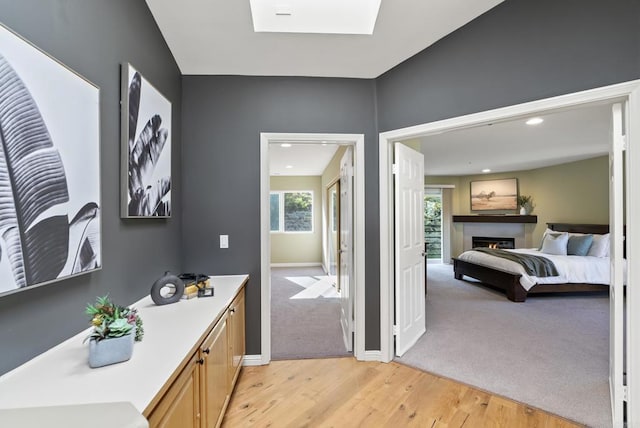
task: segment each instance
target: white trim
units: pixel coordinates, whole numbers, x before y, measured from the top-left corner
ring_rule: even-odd
[[[260,355],[245,355],[243,359],[243,366],[255,366],[266,365],[263,361],[263,357]]]
[[[393,321],[393,226],[392,217],[393,201],[390,146],[396,141],[436,134],[457,129],[465,128],[499,120],[504,120],[559,108],[567,108],[587,103],[625,98],[630,97],[630,115],[633,119],[630,123],[628,137],[632,135],[631,128],[640,135],[640,108],[637,98],[640,91],[640,80],[627,82],[515,105],[433,122],[380,133],[379,142],[379,187],[380,209],[380,319],[382,361],[391,361],[394,355],[392,327]],[[640,317],[629,325],[639,327],[632,339],[627,341],[636,352],[632,354],[638,356],[634,359],[627,359],[629,365],[637,365],[640,380]],[[632,200],[627,217],[629,223],[640,217],[640,207],[638,202]],[[633,224],[627,224],[627,244],[632,250],[626,254],[640,254],[640,244],[629,240],[629,231],[634,232]],[[640,178],[640,158],[637,154],[629,166],[633,165],[632,173],[638,183]],[[632,300],[640,305],[640,295],[634,296],[639,290],[627,287],[628,302]],[[630,412],[631,421],[640,421],[640,408]],[[635,391],[631,385],[629,392],[631,399],[635,395],[640,401],[640,384]],[[640,194],[640,190],[633,191],[629,189],[628,194]],[[633,321],[640,315],[631,311]],[[629,378],[632,367],[627,367]],[[629,281],[634,279],[630,272]]]
[[[321,262],[302,262],[298,263],[271,263],[270,267],[321,267],[323,266]]]
[[[454,188],[456,187],[455,184],[425,184],[425,188],[438,188],[442,189],[445,188]]]
[[[626,194],[631,196],[627,196],[626,217],[626,240],[627,272],[627,282],[630,286],[626,287],[627,323],[627,349],[626,358],[628,402],[627,407],[627,426],[634,427],[640,425],[640,315],[637,310],[640,306],[640,291],[637,286],[640,282],[640,270],[637,263],[630,263],[631,259],[640,260],[640,200],[640,87],[636,86],[629,96],[626,135],[627,164],[626,169],[628,176]],[[633,136],[633,145],[631,142]]]
[[[260,133],[260,172],[261,176],[260,185],[261,249],[261,362],[266,365],[271,359],[271,316],[270,245],[269,196],[270,192],[269,173],[269,143],[295,142],[297,144],[320,144],[324,141],[336,141],[354,146],[355,152],[354,162],[355,182],[355,195],[354,218],[365,219],[365,183],[364,134]],[[355,318],[355,331],[354,356],[361,361],[365,356],[365,221],[355,221],[354,226],[355,257],[354,264],[355,296],[354,314]]]
[[[270,323],[271,313],[271,295],[270,272],[270,221],[267,227],[263,224],[270,220],[270,202],[268,207],[265,200],[270,200],[270,190],[269,147],[269,141],[265,134],[261,134],[260,140],[260,200],[261,234],[260,244],[261,252],[261,357],[261,364],[268,364],[271,359],[271,327]]]
[[[381,351],[365,351],[364,354],[360,360],[361,361],[371,361],[369,362],[375,361],[379,362],[382,361],[381,355]]]

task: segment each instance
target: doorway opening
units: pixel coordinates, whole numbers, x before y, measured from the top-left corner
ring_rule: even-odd
[[[343,327],[341,320],[352,316],[349,288],[352,277],[350,259],[343,260],[353,250],[350,243],[342,254],[340,248],[343,238],[351,238],[351,232],[343,237],[342,224],[351,226],[352,222],[341,222],[329,214],[333,210],[335,216],[343,217],[339,207],[351,208],[351,191],[345,204],[338,204],[344,195],[336,193],[332,201],[329,190],[338,190],[343,160],[353,147],[328,141],[322,144],[272,143],[270,147],[271,299],[272,356],[273,360],[340,357],[352,354],[351,333],[352,323],[345,322]],[[350,163],[345,174],[352,172]]]
[[[381,344],[383,360],[390,361],[395,353],[393,329],[394,310],[393,281],[394,274],[392,245],[395,234],[388,220],[393,214],[392,177],[390,160],[391,147],[394,142],[441,133],[451,130],[461,129],[559,109],[566,109],[594,102],[628,102],[626,152],[627,183],[633,183],[633,176],[637,177],[640,158],[628,148],[631,144],[630,137],[640,132],[640,103],[638,99],[640,95],[640,82],[636,81],[508,107],[383,133],[380,136],[380,211],[381,267]],[[640,321],[627,320],[627,348],[625,352],[627,364],[627,382],[624,388],[632,390],[640,387],[632,382],[628,374],[634,370],[628,365],[637,363],[629,356],[635,352],[630,337],[636,338],[640,333]],[[637,213],[640,204],[628,195],[632,193],[629,188],[626,201],[627,257],[632,257],[628,249],[634,245],[628,231],[635,218],[631,213]],[[621,349],[614,350],[613,341],[610,353],[612,372],[622,373],[621,361]],[[619,377],[611,375],[612,402],[622,403],[622,383],[613,383]],[[640,294],[627,289],[625,305],[629,308],[640,302]],[[615,331],[620,332],[622,328],[621,322],[615,321],[622,307],[612,308],[612,323],[616,325]],[[610,220],[612,230],[622,229],[622,224],[612,216]],[[614,411],[614,422],[617,427],[620,420],[619,403]],[[627,403],[628,415],[638,412],[636,417],[640,417],[640,409],[630,410],[636,408]],[[633,272],[628,272],[627,284],[633,280]],[[612,325],[612,337],[618,337],[614,330]]]
[[[271,359],[271,291],[271,239],[271,218],[270,149],[275,145],[292,144],[310,146],[331,143],[349,147],[349,152],[353,152],[353,178],[353,216],[364,218],[364,134],[310,134],[288,133],[261,133],[261,245],[261,354],[254,364],[268,364]],[[345,341],[352,343],[354,356],[359,359],[365,359],[364,342],[364,222],[354,222],[352,232],[352,257],[349,263],[353,285],[351,294],[347,296],[351,305],[343,305],[350,309],[350,321],[347,325],[353,330],[345,334]],[[323,188],[318,193],[318,200],[326,198],[328,188]],[[331,255],[326,253],[323,257],[330,273]],[[336,256],[335,262],[337,267],[341,257]],[[328,213],[324,212],[319,215],[326,219]],[[325,233],[326,238],[330,235]]]

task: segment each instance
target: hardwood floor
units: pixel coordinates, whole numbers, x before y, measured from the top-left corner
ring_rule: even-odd
[[[554,415],[456,382],[396,363],[358,362],[352,358],[336,358],[282,361],[275,361],[266,366],[243,367],[223,423],[224,428],[243,427],[415,427],[441,428],[448,427],[531,427],[560,428],[581,426]]]

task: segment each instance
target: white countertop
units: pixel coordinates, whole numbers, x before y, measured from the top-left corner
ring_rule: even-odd
[[[173,304],[158,306],[148,296],[130,305],[137,308],[142,319],[145,333],[142,341],[135,343],[132,358],[125,362],[93,369],[88,366],[88,342],[83,343],[91,328],[84,331],[0,377],[0,409],[85,404],[111,402],[129,402],[142,414],[182,362],[190,357],[207,331],[230,303],[248,279],[248,275],[212,276],[211,281],[215,296],[180,301]]]
[[[128,402],[113,403],[85,404],[79,405],[42,407],[18,408],[14,409],[0,409],[0,421],[3,427],[38,428],[45,426],[49,428],[69,428],[73,427],[110,428],[149,428],[148,421]],[[97,417],[97,415],[109,415],[109,417]]]

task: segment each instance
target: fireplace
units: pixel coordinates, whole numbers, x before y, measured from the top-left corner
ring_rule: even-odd
[[[515,249],[515,239],[512,237],[492,237],[472,236],[472,248],[484,247],[504,249]]]

